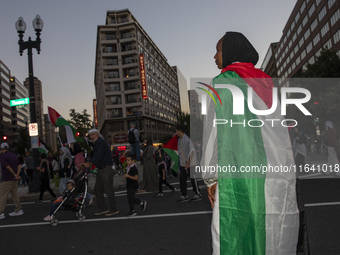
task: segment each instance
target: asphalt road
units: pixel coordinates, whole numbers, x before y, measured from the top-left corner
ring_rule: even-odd
[[[210,230],[211,218],[211,211],[206,192],[201,180],[203,200],[199,202],[191,202],[180,204],[176,202],[180,195],[179,191],[172,195],[165,186],[164,191],[164,197],[156,197],[155,193],[145,193],[136,195],[148,202],[146,211],[142,213],[140,208],[136,205],[137,217],[126,217],[129,210],[125,191],[116,191],[117,207],[121,212],[113,217],[94,216],[97,207],[90,207],[83,209],[86,216],[85,222],[80,222],[75,216],[75,212],[63,210],[57,213],[57,218],[60,223],[55,228],[43,220],[50,210],[51,202],[46,202],[42,204],[35,204],[30,202],[22,204],[25,214],[19,217],[8,217],[0,222],[1,254],[122,254],[126,255],[135,254],[179,254],[211,254],[211,234]],[[306,211],[307,225],[311,255],[340,255],[340,216],[340,179],[313,173],[303,174],[301,183]],[[322,163],[327,159],[323,156],[312,158],[308,162]],[[14,205],[7,205],[6,212],[13,211]],[[176,182],[175,186],[179,189],[178,179],[169,179],[170,182]],[[189,190],[189,195],[193,197],[193,192]]]
[[[155,193],[138,194],[137,196],[147,201],[147,207],[145,212],[141,212],[141,208],[136,205],[137,217],[126,217],[129,210],[125,191],[116,193],[117,209],[121,212],[113,217],[93,216],[98,207],[90,207],[83,209],[87,219],[81,223],[75,216],[75,212],[63,210],[58,212],[56,216],[59,221],[59,226],[53,227],[43,220],[50,210],[51,202],[46,202],[42,204],[23,203],[24,215],[17,217],[8,217],[0,222],[1,254],[120,254],[124,255],[139,254],[211,254],[211,236],[210,232],[211,212],[205,189],[201,190],[205,199],[198,202],[189,202],[180,204],[176,202],[180,195],[179,190],[172,195],[165,187],[163,197],[157,197]],[[15,206],[9,205],[5,211],[11,211]],[[189,190],[189,196],[193,197],[193,192]],[[170,181],[177,182],[177,178]],[[178,184],[174,185],[179,188]]]

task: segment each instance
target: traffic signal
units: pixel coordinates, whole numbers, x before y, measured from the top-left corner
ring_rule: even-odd
[[[142,121],[139,121],[138,126],[139,124],[139,129],[142,130],[143,130],[143,125]]]
[[[3,135],[5,136],[2,137],[3,141],[7,141],[7,136]]]
[[[79,137],[80,136],[80,132],[76,132],[76,136]]]

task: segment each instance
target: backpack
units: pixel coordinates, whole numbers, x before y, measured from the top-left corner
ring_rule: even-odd
[[[134,144],[136,142],[136,138],[134,132],[135,129],[131,130],[133,131],[130,130],[128,134],[128,141],[130,144]]]

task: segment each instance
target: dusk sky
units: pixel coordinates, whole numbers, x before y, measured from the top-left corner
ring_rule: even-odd
[[[64,118],[69,119],[69,109],[73,108],[79,112],[86,108],[92,116],[92,101],[95,97],[94,82],[94,75],[97,25],[105,25],[106,10],[118,10],[128,8],[165,56],[171,65],[177,65],[186,78],[189,86],[190,78],[212,78],[219,73],[213,58],[216,50],[216,44],[226,31],[235,31],[242,32],[259,52],[260,59],[256,67],[260,67],[270,43],[278,41],[281,37],[283,29],[297,0],[265,0],[255,1],[251,0],[229,1],[213,0],[209,1],[197,0],[174,0],[170,1],[156,0],[131,0],[119,1],[99,0],[95,1],[85,0],[60,0],[56,1],[44,0],[0,0],[0,58],[11,71],[11,75],[16,76],[22,83],[28,76],[28,68],[27,51],[20,57],[19,53],[18,36],[15,27],[15,23],[21,15],[27,24],[24,41],[30,36],[34,41],[36,36],[31,22],[38,13],[44,22],[44,26],[41,35],[42,42],[40,55],[33,51],[34,76],[38,77],[42,82],[43,90],[44,112],[47,113],[47,105],[58,111]]]

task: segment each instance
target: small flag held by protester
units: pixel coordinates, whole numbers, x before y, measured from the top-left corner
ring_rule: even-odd
[[[177,135],[174,135],[167,143],[163,145],[163,150],[170,156],[172,160],[171,169],[175,171],[177,174],[178,170],[178,159],[179,161],[178,154],[178,142]]]
[[[60,115],[57,111],[50,107],[48,107],[48,116],[51,123],[56,127],[64,127],[65,129],[65,135],[66,133],[65,139],[62,144],[66,144],[75,143],[77,139],[76,133],[76,129],[74,129],[72,125]]]

